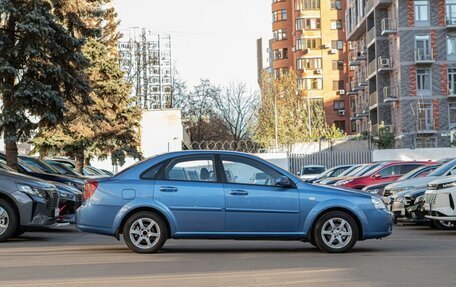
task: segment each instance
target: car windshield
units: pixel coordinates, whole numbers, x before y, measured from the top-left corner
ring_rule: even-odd
[[[21,159],[30,166],[32,166],[38,169],[43,172],[51,174],[59,174],[59,172],[54,168],[48,164],[37,159],[28,157],[20,157],[20,159]]]
[[[353,166],[344,171],[340,174],[339,173],[339,177],[343,176],[347,176],[360,170],[364,165],[357,165]]]
[[[456,167],[456,159],[455,159],[443,165],[435,170],[431,173],[430,172],[429,176],[442,176],[446,174],[450,171]]]
[[[431,171],[435,170],[438,166],[423,166],[412,170],[399,178],[398,177],[398,181],[400,180],[404,180],[414,178],[426,173],[428,173]]]
[[[382,165],[381,164],[377,164],[373,163],[375,164],[369,164],[362,169],[353,176],[359,176],[371,174],[378,170]]]
[[[81,177],[82,175],[78,173],[71,168],[64,164],[60,162],[48,161],[49,165],[50,164],[63,175],[67,175]]]
[[[314,174],[320,174],[324,172],[325,170],[325,168],[323,167],[313,166],[309,167],[303,167],[301,173],[301,175]]]

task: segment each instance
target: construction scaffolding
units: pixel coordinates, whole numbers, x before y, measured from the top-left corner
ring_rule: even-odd
[[[134,28],[129,28],[121,31],[123,36],[118,45],[119,46],[120,62],[121,68],[125,73],[127,81],[132,85],[132,96],[135,97],[137,106],[147,110],[173,108],[172,89],[173,85],[171,51],[171,39],[170,35],[164,35],[154,34],[144,29]]]

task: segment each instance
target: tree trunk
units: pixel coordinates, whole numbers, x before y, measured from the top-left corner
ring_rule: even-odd
[[[84,160],[84,166],[90,166],[91,157],[89,156],[90,157],[86,157]]]
[[[15,126],[14,124],[8,124],[4,126],[4,137],[5,149],[7,165],[13,169],[17,171],[18,169],[18,163],[17,156],[18,158],[17,138]]]
[[[83,174],[84,163],[85,163],[84,159],[85,159],[84,155],[84,151],[79,151],[75,158],[76,166],[76,171],[82,174]]]

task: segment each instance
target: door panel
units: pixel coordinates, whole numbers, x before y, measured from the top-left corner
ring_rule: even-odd
[[[257,233],[280,232],[297,232],[299,227],[299,194],[297,188],[289,188],[279,187],[275,185],[276,179],[282,175],[256,161],[234,156],[222,156],[222,163],[225,173],[227,183],[224,184],[224,190],[226,201],[226,225],[225,230],[228,232],[246,232]]]

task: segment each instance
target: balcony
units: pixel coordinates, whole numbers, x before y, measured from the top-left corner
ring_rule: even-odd
[[[372,28],[368,31],[366,36],[366,40],[368,44],[368,46],[370,46],[375,42],[376,36],[376,30],[374,26],[373,28]]]
[[[434,53],[433,49],[429,49],[417,48],[419,49],[415,49],[415,55],[414,53],[415,59],[415,63],[418,64],[431,64],[435,62],[434,57]]]
[[[347,94],[350,95],[358,95],[358,91],[359,91],[358,87],[356,87],[356,82],[354,80],[350,81],[347,85]]]
[[[399,87],[397,86],[392,86],[394,87],[389,86],[385,86],[383,89],[383,96],[384,102],[391,102],[398,101],[399,99]]]
[[[392,3],[392,0],[368,0],[366,1],[365,12],[366,17],[370,11],[374,8],[378,6],[380,6],[384,7]]]
[[[371,109],[375,109],[373,108],[377,107],[378,103],[378,99],[377,92],[374,92],[369,95],[369,108]]]
[[[394,20],[387,18],[385,18],[381,20],[381,35],[396,33],[397,31],[397,25],[396,20]]]
[[[450,85],[448,91],[448,97],[452,98],[456,98],[456,83],[452,82],[450,82]]]
[[[367,74],[368,72],[368,77],[369,79],[375,75],[377,71],[377,65],[376,60],[371,61],[368,65]]]

